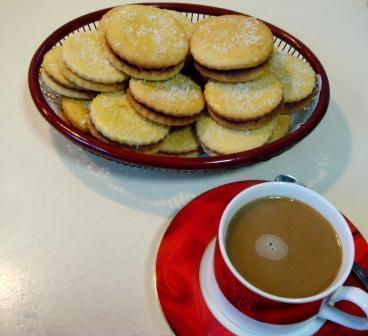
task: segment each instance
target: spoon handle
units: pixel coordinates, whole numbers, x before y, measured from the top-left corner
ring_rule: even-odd
[[[359,279],[365,287],[367,290],[368,288],[368,274],[360,265],[355,262],[354,261],[353,267],[352,269],[354,273]]]

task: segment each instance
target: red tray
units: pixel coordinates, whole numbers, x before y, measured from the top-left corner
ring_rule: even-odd
[[[279,28],[266,22],[275,36],[275,46],[280,49],[307,61],[313,68],[319,80],[319,94],[315,96],[315,105],[306,118],[296,126],[291,133],[279,140],[255,149],[228,155],[222,155],[213,157],[203,156],[196,158],[189,158],[169,157],[145,154],[120,148],[113,145],[103,143],[95,138],[78,130],[64,122],[55,112],[55,102],[57,106],[57,97],[51,95],[43,90],[39,77],[40,69],[44,54],[55,45],[61,45],[67,36],[79,31],[87,31],[96,30],[99,18],[111,8],[107,8],[84,15],[65,24],[52,33],[41,45],[37,50],[32,59],[29,67],[28,80],[30,91],[35,104],[43,117],[57,130],[63,135],[88,151],[122,163],[143,166],[181,170],[208,170],[249,165],[261,161],[267,160],[289,149],[309,134],[318,124],[326,113],[329,101],[329,85],[327,76],[323,67],[312,51],[296,38]],[[147,5],[184,12],[193,22],[206,17],[228,14],[240,14],[237,12],[226,9],[192,4],[172,3],[150,3]]]

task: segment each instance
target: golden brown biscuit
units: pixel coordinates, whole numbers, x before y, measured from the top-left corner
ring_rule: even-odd
[[[93,98],[95,94],[89,91],[83,91],[75,89],[71,89],[63,86],[58,83],[51,78],[50,78],[46,72],[43,68],[41,68],[40,75],[43,82],[48,88],[57,94],[62,96],[80,99],[91,99]]]
[[[163,142],[163,140],[158,142],[154,144],[138,146],[131,146],[112,141],[108,139],[99,132],[95,127],[89,117],[87,124],[90,133],[96,138],[102,142],[108,144],[127,150],[131,150],[141,152],[147,154],[155,154],[159,152],[161,145]]]
[[[189,49],[188,38],[180,24],[170,15],[162,10],[148,6],[138,5],[131,5],[126,7],[119,16],[108,24],[105,35],[106,41],[113,52],[123,61],[144,69],[160,69],[178,65],[184,61]]]
[[[270,113],[265,116],[252,120],[244,122],[236,122],[223,118],[214,111],[213,111],[209,106],[207,110],[210,116],[220,124],[225,127],[240,130],[252,129],[256,129],[264,126],[275,118],[281,113],[283,106],[284,105],[280,104],[279,107],[276,108]]]
[[[163,142],[160,149],[160,153],[170,155],[190,157],[198,156],[200,152],[200,145],[197,139],[195,132],[191,126],[184,127],[171,129],[167,138]]]
[[[196,132],[204,151],[211,155],[216,154],[231,154],[256,148],[265,144],[269,140],[272,135],[273,130],[275,126],[275,122],[273,120],[264,126],[253,130],[236,130],[225,127],[219,124],[208,115],[202,114],[196,124]]]
[[[272,56],[270,64],[270,72],[274,74],[283,85],[284,102],[288,104],[300,101],[311,95],[316,82],[315,73],[312,67],[306,62],[293,56],[293,55],[281,52],[275,49]]]
[[[273,36],[271,30],[262,22],[252,17],[248,17],[243,15],[225,15],[211,17],[199,23],[190,40],[190,50],[196,62],[205,67],[214,70],[229,70],[251,68],[259,65],[268,60],[271,55],[273,48]]]
[[[84,100],[68,98],[61,98],[61,111],[63,115],[68,121],[72,125],[78,129],[84,132],[88,132],[87,122],[89,118],[89,111],[88,109],[90,102],[89,100]]]
[[[85,89],[88,90],[99,92],[103,92],[107,93],[112,92],[117,92],[122,90],[127,87],[127,82],[118,83],[114,84],[108,84],[95,82],[88,80],[85,79],[79,76],[72,71],[64,64],[59,67],[60,68],[64,76],[70,81],[76,85]]]
[[[244,83],[225,83],[209,80],[206,85],[204,90],[205,98],[210,113],[223,120],[241,126],[245,123],[254,123],[267,116],[274,116],[281,104],[283,99],[282,87],[280,82],[270,73],[267,73],[252,81]]]
[[[142,117],[132,108],[127,99],[127,95],[123,92],[100,94],[93,99],[90,108],[90,118],[96,130],[109,140],[133,147],[138,147],[156,144],[162,141],[168,134],[169,128],[152,122]]]
[[[111,65],[107,57],[104,45],[104,34],[99,31],[91,31],[89,32],[79,32],[74,34],[68,38],[64,42],[62,46],[62,59],[66,66],[75,74],[79,77],[88,81],[104,84],[117,84],[127,80],[128,78],[126,75],[118,71],[115,67]]]
[[[195,62],[194,63],[195,68],[199,71],[202,76],[219,81],[229,83],[234,83],[245,82],[256,79],[266,72],[268,67],[268,62],[265,62],[255,67],[246,69],[224,70],[215,70],[209,69]]]
[[[83,89],[68,80],[62,73],[60,68],[63,64],[62,61],[61,50],[61,46],[57,46],[47,52],[44,56],[42,67],[46,72],[47,74],[53,81],[66,88],[73,89]]]
[[[164,114],[151,109],[135,100],[129,90],[128,90],[127,94],[129,102],[134,109],[143,117],[148,119],[156,123],[170,127],[171,126],[186,126],[191,124],[195,122],[199,115],[192,116],[186,117],[175,117]]]
[[[174,66],[158,69],[157,70],[153,69],[147,69],[141,68],[122,60],[116,55],[113,52],[107,44],[104,45],[106,46],[107,56],[111,64],[118,70],[125,73],[133,78],[150,80],[155,81],[161,81],[166,80],[174,76],[181,71],[184,65],[184,61]]]
[[[165,81],[150,81],[134,79],[132,78],[129,82],[129,90],[136,101],[157,112],[174,117],[190,117],[200,113],[204,108],[205,103],[203,94],[200,87],[192,80],[188,77],[182,74],[178,74],[174,77]]]

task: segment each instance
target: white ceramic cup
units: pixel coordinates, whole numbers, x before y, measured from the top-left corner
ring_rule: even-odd
[[[258,312],[251,308],[249,304],[244,307],[239,306],[239,296],[244,295],[245,300],[255,300],[263,305],[263,310],[269,304],[273,309],[278,302],[280,306],[298,310],[317,303],[315,310],[310,312],[311,314],[357,330],[368,330],[368,317],[358,317],[344,312],[334,307],[335,302],[345,300],[350,301],[358,306],[368,315],[368,294],[359,288],[343,286],[351,271],[354,260],[354,241],[347,222],[338,210],[322,196],[307,188],[296,184],[283,182],[266,182],[248,188],[236,196],[227,206],[221,218],[218,235],[218,239],[214,259],[215,277],[220,289],[226,298],[243,313],[261,321],[272,323],[264,320],[265,310]],[[303,298],[291,298],[275,296],[259,289],[243,278],[232,265],[227,255],[225,247],[225,237],[228,225],[233,217],[241,207],[257,199],[276,196],[286,197],[298,200],[310,206],[324,216],[334,228],[340,241],[342,250],[342,264],[334,281],[322,292],[312,296]],[[231,297],[231,293],[237,293],[236,301]],[[280,323],[294,323],[289,321]]]

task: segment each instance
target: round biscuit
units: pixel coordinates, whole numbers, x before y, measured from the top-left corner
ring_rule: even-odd
[[[127,83],[126,82],[113,84],[108,84],[95,82],[87,80],[79,76],[72,71],[64,64],[60,66],[60,68],[63,74],[66,78],[80,87],[84,88],[85,89],[94,91],[107,93],[120,91],[126,87]]]
[[[170,154],[182,154],[194,152],[199,150],[200,146],[196,136],[192,127],[187,125],[186,127],[178,128],[170,130],[168,137],[163,141],[160,151]]]
[[[200,73],[203,76],[217,81],[229,83],[234,83],[245,82],[256,79],[266,72],[268,68],[268,62],[265,62],[255,67],[246,69],[224,70],[213,70],[202,66],[198,63],[194,62],[194,66]]]
[[[155,81],[161,81],[169,79],[176,75],[182,69],[184,65],[184,61],[174,66],[157,70],[139,68],[123,61],[116,56],[106,44],[107,55],[110,62],[115,67],[120,71],[125,73],[133,78],[150,80]]]
[[[89,111],[88,109],[90,102],[89,100],[83,100],[68,98],[61,98],[61,109],[64,115],[71,124],[78,129],[84,132],[88,132],[87,122],[89,118]]]
[[[189,47],[188,38],[185,32],[178,22],[170,15],[164,11],[154,7],[139,5],[130,5],[115,19],[111,21],[106,30],[106,40],[113,52],[123,60],[131,64],[147,69],[158,69],[172,66],[181,63],[185,58],[188,52]]]
[[[314,69],[306,62],[293,56],[293,55],[281,52],[275,49],[270,62],[270,72],[274,74],[283,85],[284,103],[291,103],[296,102],[305,98],[311,94],[315,86],[316,81]]]
[[[209,80],[206,84],[204,92],[206,103],[219,116],[231,121],[238,122],[244,122],[260,118],[274,111],[281,103],[283,99],[283,95],[281,83],[271,74],[267,72],[255,80],[243,83],[225,83]]]
[[[210,116],[217,122],[223,126],[233,129],[241,130],[252,129],[256,129],[264,126],[279,115],[281,110],[282,110],[282,105],[280,105],[280,106],[270,113],[260,118],[244,122],[233,122],[225,119],[216,114],[209,106],[207,110]]]
[[[195,82],[185,75],[179,73],[174,77],[165,81],[150,81],[131,78],[129,82],[129,89],[135,100],[144,105],[156,111],[170,116],[179,117],[184,117],[193,116],[201,112],[204,108],[205,103],[203,94],[200,87]]]
[[[111,84],[120,83],[127,80],[127,76],[119,71],[111,65],[107,57],[104,45],[104,34],[99,31],[93,31],[89,32],[79,32],[74,34],[65,41],[62,46],[62,59],[66,66],[81,78],[91,81],[106,84]]]
[[[51,78],[58,83],[63,86],[67,88],[74,89],[82,89],[76,85],[68,80],[63,74],[60,69],[61,65],[62,65],[61,46],[57,46],[48,51],[44,56],[42,66],[43,68],[49,76]]]
[[[210,69],[219,70],[228,70],[248,68],[256,66],[265,62],[271,55],[273,48],[273,36],[271,30],[261,21],[255,18],[242,15],[226,15],[211,17],[199,23],[190,40],[190,50],[196,62]]]
[[[116,93],[104,93],[100,94],[93,99],[90,106],[90,118],[95,128],[106,138],[113,141],[131,146],[140,146],[154,144],[163,140],[168,134],[169,128],[150,121],[138,114],[129,103],[125,92],[118,92]]]
[[[219,124],[208,115],[201,115],[196,124],[196,130],[200,143],[203,144],[203,149],[211,154],[215,153],[222,154],[231,154],[256,148],[265,144],[272,135],[272,133],[274,126],[274,121],[272,121],[260,128],[253,130],[238,130],[230,129]]]
[[[112,141],[109,140],[105,137],[99,132],[97,130],[90,119],[89,118],[88,123],[89,132],[95,137],[99,140],[107,144],[109,144],[117,146],[120,148],[128,150],[132,150],[141,152],[149,154],[156,154],[160,149],[163,140],[160,141],[154,144],[145,145],[139,146],[131,146],[124,144],[122,144]]]
[[[189,125],[193,123],[197,120],[198,115],[186,117],[175,117],[163,114],[150,109],[142,104],[136,101],[128,89],[128,99],[131,105],[141,116],[150,120],[156,123],[167,126],[185,126]]]
[[[40,73],[43,82],[47,87],[57,94],[62,96],[80,99],[90,99],[94,97],[94,93],[84,91],[80,91],[73,89],[67,88],[54,81],[46,72],[42,67]]]

